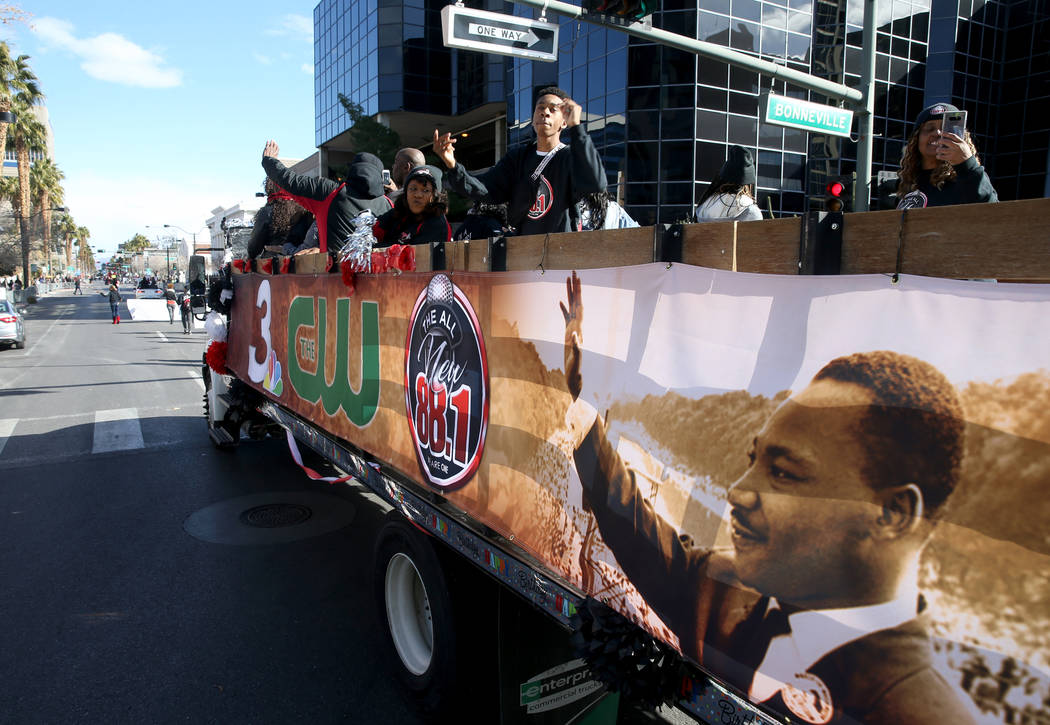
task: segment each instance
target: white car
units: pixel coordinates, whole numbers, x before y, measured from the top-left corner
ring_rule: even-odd
[[[25,345],[25,333],[23,317],[9,300],[0,300],[0,343],[11,342],[18,349],[23,349]]]

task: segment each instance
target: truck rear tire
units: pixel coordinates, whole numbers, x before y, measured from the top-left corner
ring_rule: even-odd
[[[430,542],[394,511],[389,522],[382,528],[377,539],[374,574],[374,588],[379,614],[385,623],[386,638],[393,651],[393,662],[400,678],[425,712],[432,715],[449,714],[456,700],[457,666],[455,630],[452,603],[443,569]]]

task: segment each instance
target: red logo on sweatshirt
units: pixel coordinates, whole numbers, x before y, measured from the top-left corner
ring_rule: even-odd
[[[553,190],[549,182],[544,175],[540,175],[536,197],[534,202],[527,215],[529,219],[535,220],[540,219],[546,215],[552,206],[553,196]]]

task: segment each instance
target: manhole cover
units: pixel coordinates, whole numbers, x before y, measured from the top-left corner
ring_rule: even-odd
[[[250,508],[242,512],[239,517],[240,521],[246,525],[261,528],[277,528],[298,525],[310,519],[312,513],[311,509],[303,505],[284,503],[273,503]]]

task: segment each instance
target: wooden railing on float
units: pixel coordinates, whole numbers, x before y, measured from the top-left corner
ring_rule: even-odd
[[[839,274],[895,273],[951,278],[990,278],[1014,282],[1050,282],[1050,198],[998,203],[843,214]],[[474,271],[550,269],[577,269],[635,265],[668,260],[719,269],[772,274],[812,273],[815,217],[765,220],[758,222],[693,224],[477,240],[445,244],[443,269]],[[417,246],[417,270],[433,270],[432,250],[426,245]]]

